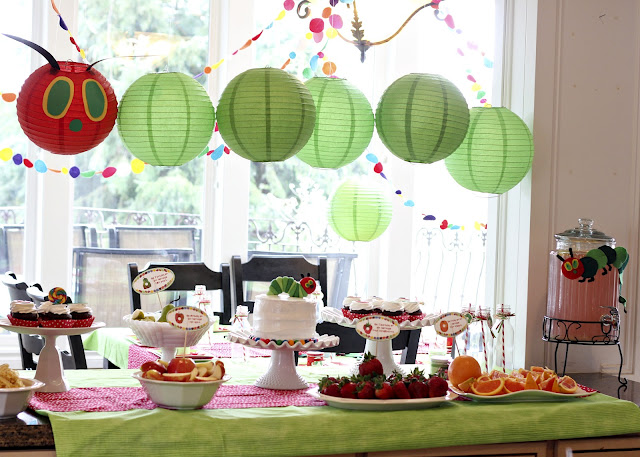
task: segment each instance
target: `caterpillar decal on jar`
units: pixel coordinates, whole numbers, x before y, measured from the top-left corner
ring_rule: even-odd
[[[622,247],[612,248],[604,244],[598,248],[588,251],[586,255],[579,259],[574,257],[573,250],[569,248],[569,257],[565,259],[559,254],[556,256],[563,262],[562,269],[562,274],[569,279],[574,279],[581,278],[578,282],[593,282],[598,271],[602,268],[602,275],[606,275],[612,268],[612,266],[617,268],[621,275],[628,262],[629,258],[626,249]]]

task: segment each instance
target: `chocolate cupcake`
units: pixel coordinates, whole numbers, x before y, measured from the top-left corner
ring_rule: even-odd
[[[74,327],[74,322],[69,312],[68,306],[64,304],[56,304],[46,301],[41,304],[38,310],[38,318],[42,327],[69,328]]]
[[[405,311],[410,321],[420,320],[424,318],[424,314],[420,306],[419,302],[410,301],[405,304]]]
[[[343,301],[343,306],[342,311],[345,318],[350,311],[350,305],[352,302],[360,300],[360,297],[356,296],[347,296]]]
[[[382,302],[382,315],[392,318],[399,322],[406,320],[404,309],[404,303],[400,301],[397,300],[393,301],[386,301]]]
[[[13,300],[10,305],[10,313],[7,317],[12,324],[18,326],[35,327],[39,326],[38,313],[34,303],[29,301],[17,300]]]
[[[79,303],[74,304],[70,304],[69,309],[71,317],[74,322],[74,327],[90,327],[94,320],[94,317],[92,313],[92,309],[85,304]]]

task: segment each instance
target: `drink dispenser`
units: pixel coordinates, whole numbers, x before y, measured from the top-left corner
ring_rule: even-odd
[[[628,260],[627,251],[621,247],[616,248],[614,238],[593,228],[593,219],[579,219],[579,226],[555,235],[556,247],[549,255],[549,270],[547,312],[544,327],[545,339],[582,342],[613,342],[619,339],[619,316],[618,307],[623,300],[620,296],[620,275]]]

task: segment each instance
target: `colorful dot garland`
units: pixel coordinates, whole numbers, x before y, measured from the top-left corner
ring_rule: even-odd
[[[57,15],[59,19],[59,26],[68,33],[70,38],[70,42],[74,45],[77,51],[79,52],[82,59],[85,63],[89,64],[86,58],[86,54],[84,49],[80,48],[68,27],[62,17],[54,1],[55,0],[51,0],[51,5],[53,9]]]

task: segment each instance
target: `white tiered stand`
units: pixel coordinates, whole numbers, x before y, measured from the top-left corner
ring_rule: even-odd
[[[339,344],[339,336],[322,335],[317,338],[318,342],[310,342],[302,344],[298,341],[292,345],[287,342],[278,345],[274,340],[267,343],[261,340],[252,339],[250,334],[244,331],[232,332],[226,337],[229,341],[249,347],[264,349],[272,349],[268,371],[255,382],[256,386],[264,388],[279,390],[291,390],[306,389],[308,385],[301,376],[297,373],[295,364],[294,351],[313,351],[335,346]]]
[[[70,389],[69,385],[64,375],[64,371],[60,352],[56,344],[57,337],[62,335],[67,336],[79,335],[91,332],[106,325],[105,323],[99,322],[95,322],[89,327],[60,328],[28,327],[14,326],[5,318],[0,319],[0,327],[15,333],[24,334],[40,335],[44,337],[45,344],[39,356],[35,377],[35,379],[45,383],[45,386],[38,391],[43,392],[64,392]]]
[[[376,340],[366,339],[364,353],[370,352],[378,358],[382,364],[385,375],[390,375],[395,370],[404,373],[400,366],[396,364],[393,358],[392,347],[392,339],[378,341]],[[359,319],[350,319],[344,316],[340,309],[326,307],[322,311],[322,317],[325,321],[335,323],[345,327],[354,328]],[[439,317],[439,315],[426,315],[422,320],[406,321],[399,323],[400,330],[411,330],[420,329],[427,326],[432,326]],[[354,373],[357,373],[357,365],[353,367]]]

